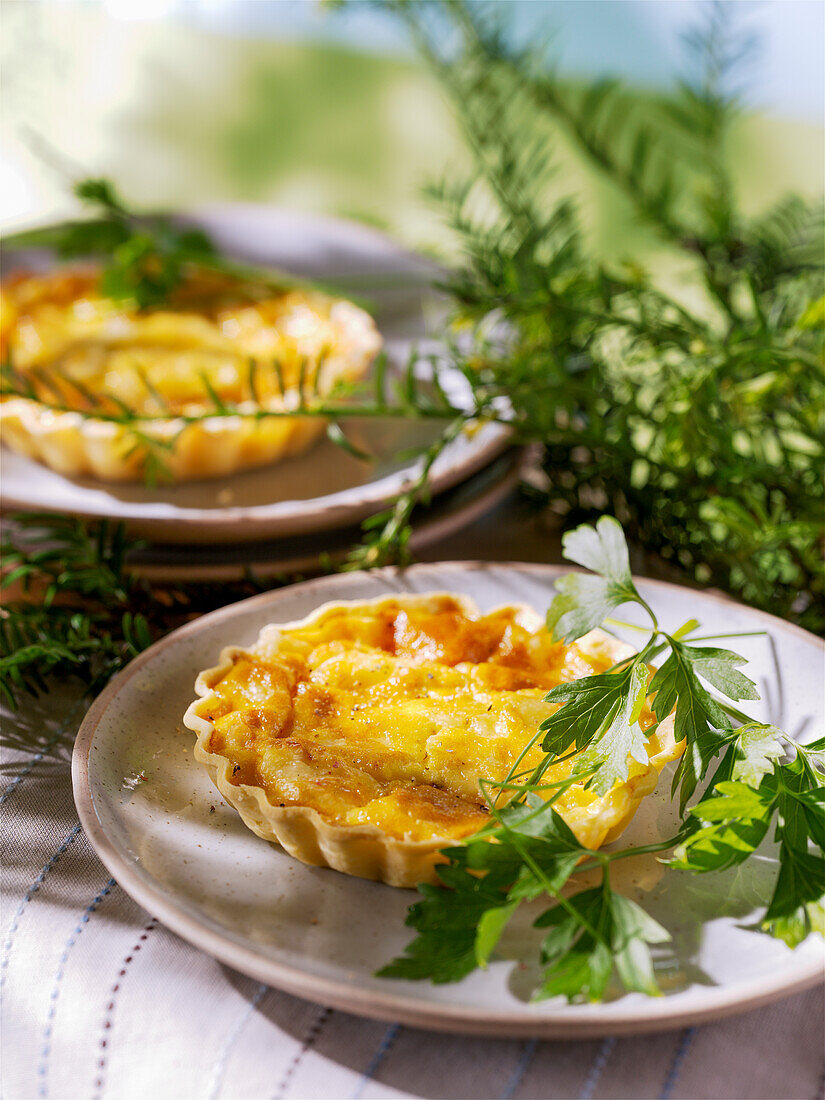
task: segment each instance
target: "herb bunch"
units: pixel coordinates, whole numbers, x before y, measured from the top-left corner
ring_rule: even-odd
[[[633,583],[622,526],[606,516],[595,527],[583,526],[564,537],[565,557],[594,571],[560,578],[546,621],[555,638],[569,643],[601,624],[620,604],[638,604],[651,618],[650,636],[641,650],[609,671],[557,686],[544,699],[559,706],[543,723],[503,782],[480,781],[491,820],[487,826],[463,843],[442,850],[447,862],[437,868],[443,886],[421,885],[423,900],[410,907],[407,923],[418,933],[402,955],[379,972],[386,977],[451,982],[487,965],[509,921],[524,903],[551,902],[534,920],[534,927],[548,930],[540,949],[541,975],[534,997],[602,1000],[615,976],[622,989],[658,995],[653,955],[670,941],[670,933],[636,902],[612,889],[609,870],[615,861],[645,854],[671,851],[669,866],[696,873],[716,872],[745,862],[767,837],[772,824],[778,847],[778,875],[758,928],[796,946],[812,931],[825,932],[825,737],[802,747],[774,726],[753,721],[732,706],[735,701],[758,698],[754,683],[739,670],[745,660],[730,650],[696,644],[698,623],[691,621],[672,633],[663,631]],[[674,713],[676,739],[686,744],[673,780],[673,794],[679,793],[683,821],[676,835],[644,847],[592,851],[580,844],[553,805],[571,784],[582,784],[602,795],[627,777],[630,757],[645,764],[648,752],[637,718],[648,695],[658,724]],[[576,760],[569,778],[551,783],[543,779],[549,766],[572,753]],[[601,872],[599,885],[571,894],[571,876],[586,869]],[[519,760],[538,742],[544,758],[529,774],[518,773]],[[685,814],[685,803],[707,779],[700,801]],[[662,653],[668,654],[651,679],[647,662]]]
[[[14,535],[6,534],[0,547],[4,570],[0,586],[8,592],[15,586],[18,596],[4,601],[0,616],[0,694],[9,705],[16,707],[21,694],[38,694],[47,689],[48,677],[71,675],[79,677],[93,694],[127,663],[156,639],[149,621],[157,615],[157,604],[153,614],[148,590],[128,574],[124,564],[128,544],[122,527],[104,523],[93,533],[76,518],[30,514],[17,516]]]
[[[543,443],[548,502],[572,525],[607,511],[618,516],[632,540],[659,554],[697,582],[717,584],[745,601],[825,632],[825,588],[822,558],[825,535],[825,377],[822,360],[825,325],[825,244],[821,205],[792,195],[758,216],[744,214],[728,170],[730,132],[745,108],[735,86],[750,43],[732,24],[734,5],[705,5],[705,22],[686,37],[699,75],[660,99],[642,103],[613,80],[580,87],[561,80],[539,51],[514,46],[502,21],[507,7],[459,0],[433,6],[422,0],[386,0],[378,5],[402,20],[447,93],[474,158],[474,173],[465,180],[449,179],[430,189],[464,252],[461,267],[448,281],[456,322],[475,333],[474,359],[478,381],[508,399],[522,437]],[[669,292],[638,256],[620,264],[595,257],[573,198],[554,199],[554,139],[562,131],[603,179],[624,195],[638,221],[656,234],[664,256],[688,274]]]
[[[40,695],[59,679],[76,679],[87,697],[93,696],[130,660],[170,630],[198,614],[262,590],[253,578],[217,589],[212,584],[177,586],[149,584],[128,567],[128,555],[142,544],[128,537],[122,524],[88,524],[75,517],[34,513],[17,513],[6,526],[0,545],[3,572],[0,581],[0,699],[15,710],[23,697]]]

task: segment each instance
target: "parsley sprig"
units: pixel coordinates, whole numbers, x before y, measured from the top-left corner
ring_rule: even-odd
[[[403,955],[378,972],[385,977],[452,982],[488,964],[507,924],[524,902],[551,901],[533,922],[537,929],[549,929],[540,946],[541,976],[534,994],[537,999],[559,996],[597,1001],[616,988],[658,995],[654,959],[671,935],[636,902],[612,889],[610,864],[644,853],[671,853],[662,861],[674,868],[697,873],[717,872],[746,861],[766,838],[773,823],[778,849],[778,875],[758,928],[796,946],[812,931],[825,931],[825,738],[802,747],[774,726],[749,720],[732,703],[759,698],[754,684],[739,668],[745,660],[732,651],[690,642],[699,625],[693,620],[672,633],[664,631],[633,582],[624,534],[617,520],[604,516],[594,527],[582,526],[564,536],[565,557],[594,571],[568,574],[556,582],[557,594],[546,617],[555,638],[570,643],[602,624],[620,604],[637,603],[650,617],[650,634],[640,651],[606,672],[559,685],[544,697],[559,708],[542,723],[529,746],[540,740],[544,758],[529,774],[518,773],[523,752],[504,781],[481,780],[481,790],[491,817],[489,825],[463,843],[442,850],[447,862],[437,870],[443,885],[421,885],[422,900],[411,907],[406,922],[418,933]],[[601,795],[627,777],[630,758],[647,763],[646,740],[637,720],[648,697],[658,724],[674,715],[676,740],[684,740],[684,752],[673,779],[673,795],[679,792],[682,823],[677,834],[645,846],[593,851],[580,844],[553,805],[571,784],[582,783]],[[572,756],[575,762],[569,777],[556,783],[542,782],[549,765]],[[600,884],[573,894],[576,873],[584,869],[601,871]],[[703,783],[702,798],[686,814],[685,805]],[[665,652],[667,656],[651,678],[649,662]]]
[[[227,258],[218,251],[211,239],[202,229],[184,224],[165,216],[136,211],[127,204],[109,180],[89,177],[73,184],[73,193],[91,213],[89,217],[45,226],[8,235],[3,239],[6,247],[16,249],[49,249],[64,259],[103,258],[100,291],[114,300],[133,302],[140,311],[167,305],[170,297],[193,269],[225,274],[271,290],[282,290],[301,284],[300,280],[280,272],[252,268]]]
[[[648,693],[653,697],[652,707],[659,723],[675,711],[675,738],[685,742],[685,751],[674,776],[673,791],[680,790],[683,809],[713,758],[722,750],[725,735],[733,729],[733,720],[725,703],[708,692],[706,682],[732,702],[757,699],[756,685],[737,668],[745,660],[730,650],[692,645],[682,637],[699,625],[691,622],[671,634],[660,629],[655,614],[637,591],[630,572],[628,551],[620,523],[605,515],[594,527],[582,526],[564,536],[562,545],[566,558],[597,572],[593,574],[571,574],[558,581],[559,593],[548,612],[547,623],[555,638],[571,643],[602,623],[612,610],[625,603],[636,603],[651,617],[651,635],[642,650],[618,670],[560,685],[547,695],[548,701],[566,704],[543,723],[545,752],[557,754],[573,743],[582,754],[581,762],[598,770],[589,784],[601,795],[628,776],[628,757],[647,763],[643,737],[637,719]],[[667,657],[648,684],[647,665],[652,658],[669,649]]]

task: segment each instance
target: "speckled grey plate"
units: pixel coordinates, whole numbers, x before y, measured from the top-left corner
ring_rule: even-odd
[[[340,564],[364,536],[358,526],[307,535],[262,542],[193,546],[147,544],[130,552],[128,563],[134,573],[155,583],[220,582],[240,581],[251,574],[258,579],[285,577],[299,573],[311,575],[322,570],[322,561]],[[462,530],[495,507],[515,488],[532,452],[513,447],[483,469],[453,488],[437,495],[429,506],[420,506],[414,513],[409,548],[416,556],[424,549]]]
[[[4,448],[0,506],[3,510],[52,511],[125,523],[131,534],[166,543],[214,545],[303,535],[353,524],[378,511],[411,481],[417,464],[404,454],[435,441],[444,424],[417,420],[348,420],[343,428],[355,444],[374,458],[371,462],[359,460],[326,439],[301,455],[266,467],[221,478],[169,486],[108,483],[89,478],[70,479],[22,455]],[[438,350],[430,338],[439,326],[430,319],[440,312],[427,286],[437,271],[432,263],[401,248],[387,236],[367,227],[338,219],[249,204],[221,204],[202,208],[185,220],[205,228],[227,254],[342,286],[342,292],[365,299],[384,338],[392,373],[401,373],[413,341],[429,350]],[[473,434],[459,436],[435,461],[429,481],[434,495],[457,484],[493,460],[507,446],[508,432],[503,425],[487,424]],[[439,377],[450,396],[460,402],[467,388],[458,372],[446,371]],[[29,254],[17,259],[25,266],[38,266]],[[10,257],[5,270],[14,266],[15,256]]]
[[[619,995],[601,1005],[569,1005],[559,1000],[530,1004],[531,963],[521,961],[536,937],[526,921],[508,932],[499,961],[454,986],[375,979],[374,970],[401,951],[410,936],[402,921],[414,894],[301,864],[249,832],[222,800],[192,756],[192,736],[181,723],[197,672],[214,664],[223,645],[252,643],[265,622],[297,620],[329,600],[370,598],[383,593],[452,590],[471,595],[483,609],[515,600],[546,608],[559,568],[513,564],[446,563],[323,578],[262,595],[210,614],[177,631],[135,660],[94,703],[79,733],[73,759],[74,790],[81,821],[95,849],[125,890],[178,934],[237,969],[287,991],[355,1013],[430,1028],[513,1036],[579,1037],[666,1029],[752,1008],[815,983],[823,974],[823,940],[813,936],[793,952],[776,940],[746,929],[774,874],[770,849],[738,873],[699,877],[664,870],[651,856],[620,862],[615,869],[615,885],[638,899],[671,931],[674,941],[657,955],[656,968],[665,996]],[[689,618],[699,618],[706,632],[765,631],[763,635],[736,640],[735,648],[749,659],[763,698],[752,710],[806,741],[816,736],[823,711],[823,646],[816,638],[777,619],[710,595],[649,580],[638,585],[662,622],[674,628]],[[640,844],[672,833],[674,817],[668,798],[659,793],[647,799],[626,837]]]

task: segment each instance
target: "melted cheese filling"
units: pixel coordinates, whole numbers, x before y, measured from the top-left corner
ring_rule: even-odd
[[[209,387],[227,404],[269,404],[280,399],[283,390],[303,385],[311,390],[320,368],[319,383],[323,380],[323,359],[332,353],[345,358],[349,351],[347,329],[342,323],[352,305],[313,293],[297,291],[274,295],[217,275],[193,275],[171,295],[171,307],[140,312],[100,293],[97,273],[73,272],[10,279],[2,291],[2,352],[28,380],[41,400],[83,410],[93,407],[94,399],[106,394],[115,413],[118,401],[149,417],[170,411],[193,414],[212,404]],[[250,360],[255,362],[254,376],[250,378]]]
[[[355,606],[337,605],[305,627],[289,629],[268,628],[251,652],[236,651],[231,669],[212,687],[217,703],[206,716],[214,724],[209,749],[231,761],[231,783],[261,787],[273,805],[314,807],[329,823],[347,826],[373,824],[391,836],[411,840],[467,836],[488,820],[478,779],[503,780],[543,719],[557,708],[542,698],[556,684],[607,670],[616,660],[615,644],[595,633],[568,647],[556,642],[517,607],[473,617],[453,596],[437,596],[416,607],[393,601]],[[554,805],[575,831],[582,824],[594,848],[618,822],[610,795],[600,798],[577,783],[566,790]],[[569,777],[572,759],[550,767],[543,782],[550,783]],[[518,770],[532,768],[543,756],[537,745],[528,750]],[[649,768],[630,759],[629,781]],[[639,720],[644,731],[655,724],[647,706]],[[658,748],[653,733],[651,754]]]

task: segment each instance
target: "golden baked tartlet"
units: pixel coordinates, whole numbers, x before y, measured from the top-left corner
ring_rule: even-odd
[[[225,648],[216,667],[200,673],[195,684],[198,697],[183,719],[197,735],[194,757],[205,765],[221,793],[253,831],[303,861],[403,887],[434,880],[440,849],[475,832],[489,820],[478,779],[502,780],[543,719],[557,708],[543,697],[555,685],[605,670],[632,651],[597,629],[570,646],[553,642],[540,616],[525,606],[506,606],[483,616],[469,599],[449,594],[395,596],[360,602],[327,604],[300,622],[265,627],[253,648]],[[618,836],[654,787],[664,763],[679,756],[683,746],[674,744],[672,718],[656,727],[653,713],[645,705],[639,722],[647,735],[648,764],[629,759],[629,778],[600,797],[579,782],[567,788],[554,806],[581,842],[594,849]],[[574,763],[572,758],[552,766],[543,782],[567,778]],[[534,746],[519,767],[530,768],[543,754]]]
[[[306,449],[325,430],[323,419],[297,416],[261,418],[250,416],[260,409],[290,412],[299,406],[299,393],[327,395],[337,383],[363,378],[382,342],[369,315],[352,303],[312,291],[273,292],[235,278],[204,271],[191,273],[163,307],[140,311],[101,292],[99,271],[89,269],[13,277],[2,288],[2,355],[32,396],[5,396],[0,402],[2,439],[8,445],[68,476],[91,476],[110,481],[140,481],[145,475],[146,439],[168,446],[162,453],[164,474],[173,480],[209,478],[267,464]],[[116,415],[125,408],[139,415],[139,435],[124,425],[78,413],[94,411]],[[189,424],[182,418],[201,415],[215,408],[215,398],[239,415],[209,417]]]

